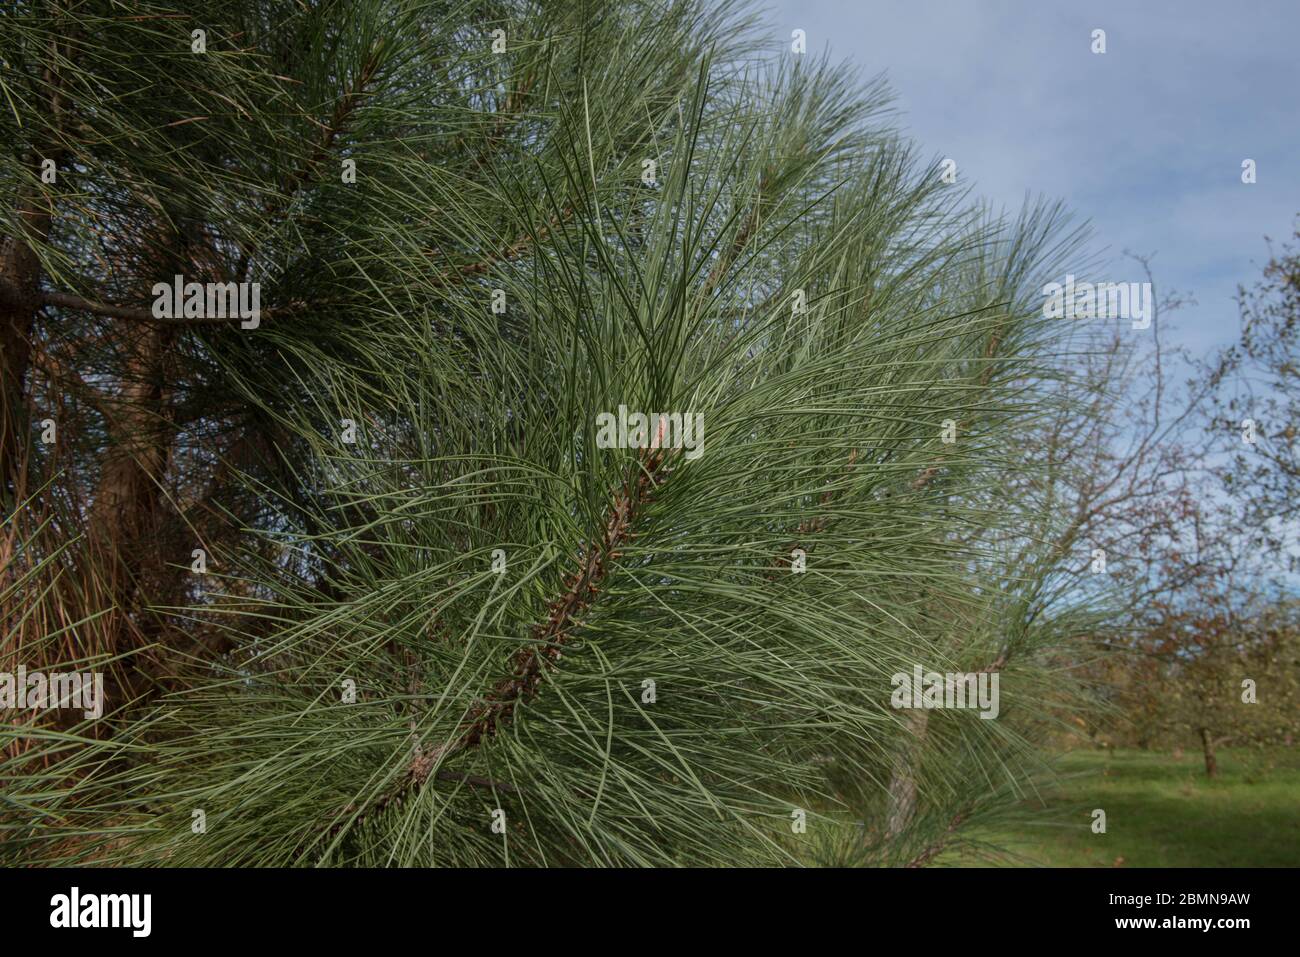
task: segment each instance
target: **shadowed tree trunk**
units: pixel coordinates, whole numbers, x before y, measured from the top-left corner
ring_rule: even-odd
[[[897,762],[888,785],[888,807],[886,834],[889,839],[894,839],[905,831],[916,810],[918,765],[928,724],[928,712],[920,708],[910,711],[907,718],[906,737],[902,744]]]
[[[34,186],[21,189],[15,205],[20,234],[0,239],[0,493],[7,498],[17,494],[21,483],[18,478],[19,463],[23,458],[28,427],[26,405],[26,382],[31,353],[31,337],[39,300],[40,262],[31,245],[45,241],[51,225],[51,209]],[[26,162],[36,176],[39,172],[39,159],[32,154]]]
[[[109,406],[108,440],[95,499],[88,518],[86,554],[91,566],[104,578],[105,594],[111,597],[113,609],[103,620],[102,646],[96,650],[116,654],[131,647],[132,616],[142,580],[151,564],[164,565],[173,557],[159,554],[161,487],[171,460],[172,426],[170,419],[170,391],[164,388],[163,366],[174,331],[150,327],[132,330],[126,338],[126,374],[117,397]]]
[[[1206,727],[1200,727],[1200,734],[1203,747],[1205,764],[1207,776],[1211,778],[1218,778],[1218,767],[1214,740]]]

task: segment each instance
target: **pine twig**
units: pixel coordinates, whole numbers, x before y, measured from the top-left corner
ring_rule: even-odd
[[[602,535],[586,548],[580,569],[565,578],[567,589],[549,605],[546,620],[533,627],[533,640],[513,655],[511,675],[498,683],[482,703],[472,709],[460,735],[451,742],[417,753],[396,788],[359,813],[356,820],[376,814],[423,785],[431,777],[505,789],[486,779],[460,775],[450,771],[436,770],[445,758],[476,746],[510,723],[518,705],[532,699],[537,693],[546,670],[556,666],[583,613],[596,598],[609,570],[609,562],[620,557],[620,551],[633,537],[632,526],[664,476],[672,470],[666,467],[664,449],[642,450],[636,471],[621,488],[608,511]],[[339,821],[328,832],[332,836],[343,826]],[[357,809],[350,805],[344,813],[351,813]]]

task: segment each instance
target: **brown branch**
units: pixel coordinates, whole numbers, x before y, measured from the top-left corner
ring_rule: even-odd
[[[924,867],[946,847],[952,836],[969,814],[964,810],[953,817],[942,836],[924,849],[921,853],[904,865],[905,868],[913,869]]]
[[[38,291],[36,295],[40,304],[54,306],[112,318],[127,319],[132,321],[152,323],[165,326],[225,325],[247,321],[244,317],[237,316],[222,318],[188,318],[172,319],[155,317],[149,308],[117,304],[100,303],[67,293],[55,291]],[[314,302],[294,301],[281,308],[259,310],[259,319],[265,319],[323,304]],[[0,298],[2,298],[4,284],[0,282]]]
[[[508,783],[494,781],[480,776],[461,774],[448,770],[439,770],[434,776],[440,780],[466,784],[473,787],[478,787],[508,793],[517,793],[519,789],[514,785]]]
[[[319,165],[323,163],[338,136],[362,99],[367,93],[366,88],[374,78],[379,66],[378,48],[371,48],[362,64],[355,83],[345,89],[336,104],[328,124],[323,125],[312,117],[307,116],[311,122],[322,128],[322,135],[303,165],[289,175],[281,185],[279,197],[272,196],[270,202],[263,204],[268,215],[276,213],[291,199],[316,171]],[[253,242],[250,246],[243,248],[235,270],[236,276],[244,276],[258,249],[258,242]]]
[[[519,237],[512,243],[499,252],[484,259],[451,268],[433,279],[432,284],[435,288],[445,288],[471,276],[485,274],[495,265],[521,253],[537,242],[546,239],[555,228],[562,225],[572,218],[574,211],[573,204],[568,204],[533,236],[529,233]],[[432,258],[434,253],[425,253]]]
[[[59,384],[62,389],[71,384],[73,391],[93,408],[105,414],[105,406],[112,401],[110,397],[87,383],[81,373],[67,361],[53,353],[39,342],[33,344],[32,355],[32,362],[43,371],[51,382]]]
[[[324,126],[321,138],[303,166],[289,176],[280,188],[285,197],[292,196],[324,160],[331,149],[335,140],[356,108],[378,69],[378,50],[372,49],[361,66],[355,84],[347,88],[337,102],[328,124]]]
[[[830,520],[828,516],[822,516],[817,518],[805,520],[796,528],[796,535],[803,536],[820,532],[828,525]],[[770,580],[776,577],[776,573],[779,569],[790,565],[790,560],[786,557],[789,552],[802,546],[800,539],[787,544],[782,554],[777,556],[773,562],[773,571],[769,572],[766,577]],[[830,504],[833,497],[833,489],[828,489],[821,495],[820,504],[824,506]],[[846,469],[850,472],[858,456],[858,449],[853,449],[849,457]]]
[[[107,304],[90,301],[71,294],[54,291],[42,291],[38,293],[42,304],[114,318],[119,318],[145,322],[169,322],[179,324],[190,323],[203,320],[165,320],[154,317],[150,309],[117,304]],[[218,320],[224,322],[231,320]]]
[[[1011,655],[1011,649],[1008,647],[1002,650],[997,657],[991,663],[975,672],[969,672],[973,674],[993,673],[1000,672],[1009,662]]]
[[[498,682],[481,703],[470,709],[459,735],[450,741],[426,751],[419,749],[396,787],[357,814],[358,820],[384,810],[424,784],[431,777],[443,780],[455,780],[479,786],[505,788],[490,781],[436,769],[445,758],[479,745],[511,722],[518,706],[531,700],[537,693],[545,672],[558,664],[563,648],[581,622],[581,615],[593,604],[609,571],[609,562],[621,557],[621,551],[635,536],[632,527],[640,512],[651,500],[661,480],[673,470],[665,465],[665,451],[661,448],[642,451],[635,470],[615,496],[606,516],[603,532],[585,548],[579,568],[564,579],[566,590],[549,605],[546,619],[532,628],[532,641],[513,654],[510,675]],[[328,833],[332,837],[341,829],[343,821],[332,826]],[[349,814],[358,810],[351,804],[343,812]]]
[[[710,296],[720,283],[725,273],[736,261],[746,248],[758,228],[763,195],[770,181],[769,170],[765,169],[761,175],[756,194],[729,249],[719,255],[705,281],[702,288],[703,296]]]
[[[524,101],[535,82],[536,76],[530,76],[508,94],[503,103],[501,110],[497,111],[491,132],[487,134],[484,146],[472,160],[472,165],[479,170],[487,169],[487,159],[500,145],[503,140],[508,116],[512,117],[522,110]]]
[[[919,491],[924,489],[939,471],[939,466],[931,466],[921,472],[911,485],[911,489]]]
[[[919,491],[924,490],[939,472],[940,466],[936,465],[924,469],[911,484],[912,490]],[[983,359],[991,360],[1001,342],[1001,332],[995,329],[991,334],[985,349]],[[993,371],[993,364],[989,360],[978,380],[978,385],[982,388],[986,388],[991,380]]]

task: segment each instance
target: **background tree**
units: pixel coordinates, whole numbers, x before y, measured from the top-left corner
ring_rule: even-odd
[[[1167,740],[1179,745],[1195,743],[1202,748],[1207,776],[1218,776],[1217,750],[1226,745],[1267,745],[1291,743],[1300,727],[1300,699],[1297,695],[1297,674],[1300,674],[1294,604],[1268,607],[1245,619],[1225,604],[1206,601],[1196,612],[1169,618],[1162,626],[1174,634],[1154,633],[1175,652],[1167,655],[1153,690],[1158,703],[1156,719]]]
[[[1095,535],[1108,537],[1113,569],[1125,596],[1110,602],[1101,633],[1110,652],[1088,667],[1112,708],[1083,721],[1095,739],[1141,746],[1197,746],[1204,751],[1207,770],[1216,768],[1215,748],[1224,744],[1286,741],[1286,718],[1267,707],[1242,704],[1240,681],[1250,673],[1269,676],[1271,704],[1290,708],[1288,681],[1273,672],[1271,663],[1286,661],[1285,622],[1292,613],[1294,588],[1282,574],[1289,524],[1276,494],[1286,481],[1273,426],[1257,423],[1258,440],[1274,449],[1257,454],[1257,447],[1243,442],[1242,418],[1251,407],[1266,411],[1275,427],[1286,403],[1285,267],[1275,260],[1255,294],[1243,292],[1244,340],[1205,365],[1179,351],[1163,355],[1160,320],[1182,297],[1166,297],[1152,327],[1155,339],[1138,366],[1153,370],[1153,383],[1138,408],[1153,427],[1137,440],[1135,453],[1120,452],[1112,461],[1138,494],[1112,497],[1095,510]],[[1178,392],[1166,388],[1164,371],[1171,360],[1199,366],[1198,373]],[[1128,404],[1133,388],[1114,389],[1113,363],[1108,360],[1096,382]],[[1125,419],[1122,408],[1100,410],[1087,426],[1099,430]],[[1098,449],[1106,459],[1122,448],[1112,437],[1097,443],[1074,443],[1073,449]],[[1083,471],[1107,483],[1111,468],[1090,465]]]
[[[1211,359],[1205,373],[1214,390],[1213,423],[1226,459],[1217,470],[1228,493],[1238,502],[1243,525],[1276,560],[1278,569],[1300,569],[1296,519],[1300,512],[1300,347],[1300,250],[1293,244],[1283,246],[1265,266],[1261,277],[1252,287],[1239,287],[1240,340]],[[1248,442],[1246,420],[1252,423]]]

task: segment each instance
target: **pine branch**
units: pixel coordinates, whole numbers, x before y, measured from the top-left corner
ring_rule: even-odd
[[[105,317],[155,324],[168,327],[218,325],[228,325],[245,321],[242,317],[236,316],[224,318],[161,318],[154,316],[150,309],[119,304],[99,303],[70,294],[56,291],[42,290],[37,293],[40,304],[58,307]],[[323,302],[294,301],[280,308],[260,310],[260,318],[267,319],[322,306]],[[6,286],[0,282],[0,296]]]
[[[601,536],[586,547],[581,567],[564,579],[568,589],[549,604],[546,620],[532,628],[533,641],[518,650],[512,659],[511,675],[498,683],[480,704],[470,711],[466,725],[456,740],[416,754],[398,786],[357,815],[354,821],[377,814],[420,787],[447,758],[478,745],[510,723],[517,707],[536,696],[545,671],[558,665],[564,646],[581,622],[580,617],[597,597],[609,570],[608,563],[621,557],[620,549],[634,537],[633,524],[668,472],[664,449],[642,450],[636,469],[608,507]],[[434,777],[450,780],[462,780],[462,776],[445,777],[441,769]],[[342,827],[340,822],[328,831],[331,837]],[[353,813],[356,808],[348,807],[343,814]]]
[[[337,101],[329,121],[322,128],[322,134],[313,151],[302,166],[288,177],[281,187],[282,197],[290,199],[326,159],[336,139],[344,131],[349,119],[367,92],[367,88],[374,78],[379,67],[381,43],[369,51],[359,70],[355,83],[346,88]]]
[[[968,811],[962,811],[955,815],[946,827],[942,837],[928,845],[918,855],[907,862],[904,867],[908,869],[916,869],[924,867],[943,851],[949,844],[953,836],[968,816]]]

